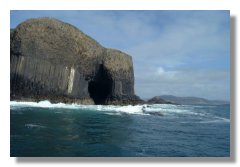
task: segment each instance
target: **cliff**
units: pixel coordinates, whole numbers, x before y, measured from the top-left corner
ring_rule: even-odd
[[[118,50],[104,48],[96,41],[71,25],[52,18],[40,18],[38,19],[31,19],[24,22],[11,31],[11,37],[10,58],[11,62],[10,67],[11,100],[25,100],[38,101],[47,99],[53,102],[57,102],[89,104],[135,104],[141,101],[134,93],[134,77],[132,57]]]

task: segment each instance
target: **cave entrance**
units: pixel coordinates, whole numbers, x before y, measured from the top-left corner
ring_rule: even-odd
[[[100,65],[100,67],[98,71],[97,75],[94,80],[89,82],[88,89],[88,93],[89,91],[90,96],[94,101],[94,103],[98,105],[99,104],[105,104],[107,98],[111,93],[112,86],[112,82],[111,78],[107,75],[107,71],[103,68],[103,65]]]

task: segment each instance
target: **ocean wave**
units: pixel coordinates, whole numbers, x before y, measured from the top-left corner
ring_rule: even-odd
[[[200,118],[199,120],[195,120],[193,123],[191,120],[189,121],[185,121],[180,123],[192,123],[198,124],[198,123],[202,124],[206,124],[219,123],[230,123],[230,119],[225,118],[221,117],[213,116],[209,115],[209,117],[205,118]]]
[[[10,101],[10,107],[14,109],[19,108],[31,107],[44,108],[63,108],[76,109],[80,108],[75,104],[71,104],[57,103],[51,103],[47,100],[43,101],[37,102],[25,102],[19,101],[21,102],[17,101]]]
[[[36,128],[38,129],[43,128],[47,128],[44,126],[36,124],[30,124],[32,123],[28,124],[25,124],[25,127],[30,128]]]
[[[11,101],[10,104],[10,108],[13,109],[19,109],[29,107],[46,108],[50,108],[55,109],[53,108],[70,109],[86,110],[95,111],[100,111],[110,115],[119,115],[122,113],[132,114],[147,115],[163,115],[161,116],[168,115],[188,115],[201,116],[205,116],[205,114],[193,110],[191,106],[178,105],[166,104],[160,104],[146,105],[148,104],[138,105],[133,106],[131,105],[124,106],[112,105],[82,105],[78,104],[52,103],[46,100],[45,101],[35,102],[25,102]]]
[[[111,111],[131,113],[135,113],[142,112],[142,105],[138,105],[134,106],[130,105],[126,106],[105,105],[88,105],[72,104],[56,103],[52,103],[46,100],[47,101],[33,102],[25,102],[11,101],[10,104],[10,108],[13,109],[17,109],[29,107],[44,108],[54,108],[73,109],[83,109],[99,111]]]
[[[71,109],[99,111],[105,112],[114,115],[118,115],[117,112],[123,113],[134,114],[149,115],[148,111],[149,112],[161,112],[166,110],[163,108],[167,108],[167,105],[163,104],[161,109],[160,106],[160,105],[155,106],[153,105],[149,105],[149,107],[145,110],[146,112],[143,111],[143,106],[147,107],[146,103],[145,105],[134,105],[136,106],[129,105],[125,106],[111,105],[88,105],[72,104],[56,103],[54,104],[46,100],[47,101],[33,102],[25,102],[11,101],[10,104],[10,108],[13,109],[18,109],[31,107],[42,108],[54,108]]]
[[[14,114],[22,114],[22,113],[26,107],[46,108],[52,109],[54,113],[58,114],[62,114],[66,112],[71,112],[71,110],[77,110],[77,112],[81,112],[90,111],[102,113],[108,115],[123,116],[127,114],[147,116],[162,117],[173,119],[178,119],[182,123],[202,123],[200,124],[209,123],[229,123],[230,121],[229,119],[217,116],[212,113],[210,113],[200,110],[196,109],[192,109],[192,106],[177,105],[167,104],[139,105],[132,106],[132,105],[123,106],[111,105],[91,105],[69,104],[59,103],[53,104],[48,101],[34,102],[22,102],[10,101],[10,107]],[[27,124],[26,127],[31,128],[41,128],[40,125],[31,124]],[[60,110],[65,109],[67,110]]]
[[[215,119],[213,120],[209,120],[197,122],[200,123],[228,123],[231,121],[227,119]]]

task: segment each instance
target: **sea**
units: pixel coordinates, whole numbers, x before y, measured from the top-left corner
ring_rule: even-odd
[[[99,105],[88,105],[66,104],[60,103],[56,104],[52,104],[48,101],[34,102],[22,102],[10,101],[10,156],[13,157],[230,157],[230,105],[182,105],[162,104],[127,106]]]

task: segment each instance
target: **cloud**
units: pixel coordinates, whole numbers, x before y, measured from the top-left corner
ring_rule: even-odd
[[[161,76],[162,75],[165,73],[165,69],[164,71],[163,67],[158,67],[157,70],[156,74]]]
[[[162,32],[155,32],[155,38],[141,43],[141,44],[128,49],[127,52],[134,56],[140,63],[144,62],[153,65],[159,66],[159,65],[171,68],[177,67],[188,66],[190,62],[200,65],[205,62],[211,61],[215,61],[220,59],[229,60],[226,56],[229,56],[229,27],[224,30],[226,31],[221,30],[224,20],[222,22],[217,19],[212,18],[212,21],[207,21],[211,16],[205,16],[204,14],[205,19],[197,17],[187,16],[192,18],[181,18],[171,22],[164,26]],[[158,61],[154,60],[158,59]]]
[[[146,75],[147,74],[137,77],[135,91],[140,93],[139,95],[146,98],[150,98],[154,95],[156,96],[166,94],[171,94],[179,96],[196,96],[203,97],[211,99],[229,99],[230,97],[229,88],[230,90],[230,73],[223,71],[201,70],[197,71],[164,71],[159,74],[158,72]]]

